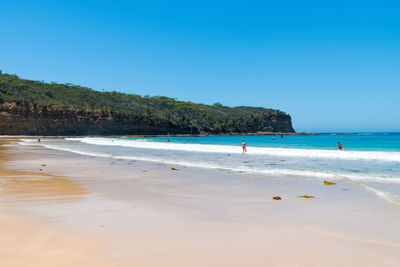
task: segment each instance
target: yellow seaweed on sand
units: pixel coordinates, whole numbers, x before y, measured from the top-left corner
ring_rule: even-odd
[[[298,197],[303,198],[309,199],[310,198],[315,198],[315,196],[307,195],[303,195]]]
[[[283,199],[279,196],[274,196],[273,199],[276,200],[280,200]]]
[[[43,166],[43,167],[47,165],[45,164],[40,165]]]
[[[324,180],[324,185],[334,185],[337,183],[333,182]]]

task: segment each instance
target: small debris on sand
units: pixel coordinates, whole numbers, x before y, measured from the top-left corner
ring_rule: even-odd
[[[228,169],[218,168],[220,169],[216,169],[221,172],[226,171],[230,171]]]
[[[334,185],[337,183],[333,182],[324,180],[324,185]]]
[[[43,167],[47,165],[45,164],[40,165],[43,166]]]
[[[238,173],[244,173],[246,171],[235,171]]]
[[[147,170],[142,170],[142,172],[150,172]]]
[[[315,196],[307,195],[298,196],[301,198],[307,198],[305,199],[315,198]]]
[[[281,162],[285,162],[287,160],[280,160]]]
[[[173,167],[169,169],[174,170],[175,170],[175,171],[179,169]]]
[[[274,196],[273,199],[276,200],[281,200],[283,199],[279,196]]]
[[[43,169],[39,169],[39,171],[43,171]]]

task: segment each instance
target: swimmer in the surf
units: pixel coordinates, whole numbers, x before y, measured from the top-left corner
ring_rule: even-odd
[[[338,144],[337,149],[339,150],[343,150],[343,146],[339,141]]]
[[[242,146],[242,153],[245,154],[243,153],[247,152],[247,148],[246,147],[247,145],[245,141],[243,139]]]

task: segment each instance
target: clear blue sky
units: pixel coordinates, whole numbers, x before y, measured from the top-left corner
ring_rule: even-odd
[[[297,131],[400,131],[400,1],[186,1],[98,1],[39,1],[0,1],[0,19],[1,27],[0,50],[0,69],[29,79],[79,84],[98,90],[113,90],[144,95],[161,95],[208,104],[219,102],[229,106],[244,105],[270,107],[282,110],[292,115],[293,125]]]

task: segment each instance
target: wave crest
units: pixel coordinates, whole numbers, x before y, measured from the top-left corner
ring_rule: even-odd
[[[335,150],[313,149],[283,148],[255,147],[248,146],[247,149],[249,154],[260,155],[264,155],[284,157],[324,158],[327,159],[360,160],[376,160],[396,162],[400,162],[400,152],[374,151]],[[192,152],[215,153],[234,154],[238,154],[242,153],[241,146],[221,145],[175,143],[159,142],[152,142],[147,140],[139,139],[131,140],[133,139],[103,138],[66,138],[66,140],[73,141],[79,141],[86,144],[106,146],[117,146],[148,149],[170,150]]]

